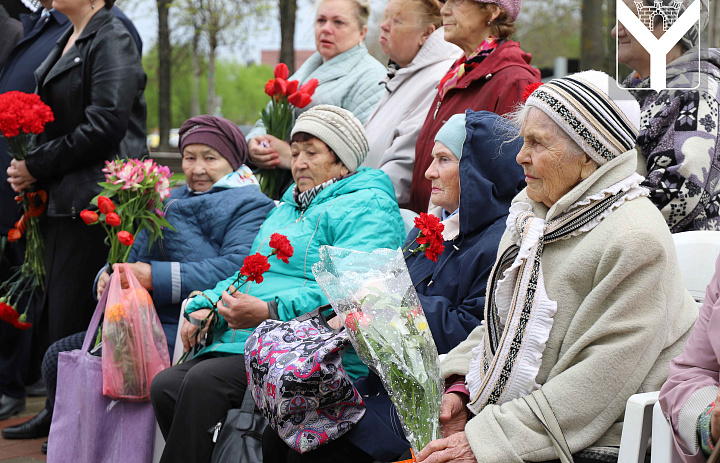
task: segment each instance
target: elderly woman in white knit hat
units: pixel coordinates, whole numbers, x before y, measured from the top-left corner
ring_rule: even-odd
[[[295,183],[285,192],[279,205],[269,213],[253,243],[250,253],[272,254],[268,243],[272,234],[279,233],[287,237],[295,251],[286,263],[273,259],[261,283],[247,283],[237,293],[229,288],[239,275],[234,274],[200,296],[190,299],[186,306],[186,317],[193,326],[189,336],[182,335],[186,352],[196,345],[197,324],[211,313],[212,301],[218,301],[219,320],[211,341],[198,351],[191,360],[163,371],[154,378],[151,389],[151,398],[159,425],[167,443],[161,462],[209,462],[213,447],[212,437],[207,430],[224,421],[228,410],[240,407],[247,385],[243,356],[245,342],[256,326],[266,319],[290,320],[329,302],[314,278],[311,268],[319,259],[320,246],[329,245],[369,252],[379,248],[397,248],[403,243],[404,229],[391,180],[384,172],[359,166],[367,155],[368,145],[362,125],[349,111],[331,105],[319,105],[299,115],[292,132],[292,172]],[[360,361],[354,351],[347,351],[343,362],[349,375],[355,380],[369,371]]]
[[[669,359],[680,352],[697,315],[697,306],[685,289],[671,236],[660,212],[648,199],[636,170],[635,142],[640,111],[635,100],[604,73],[589,71],[550,81],[534,90],[516,117],[525,143],[516,158],[524,170],[527,187],[514,199],[494,269],[488,281],[484,325],[474,330],[466,341],[450,352],[440,367],[448,384],[440,417],[444,437],[427,445],[416,457],[422,463],[556,461],[560,455],[574,456],[575,462],[612,461],[617,458],[624,408],[629,396],[640,391],[658,390],[667,376]]]

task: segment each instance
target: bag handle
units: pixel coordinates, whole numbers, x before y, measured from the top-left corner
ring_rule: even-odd
[[[88,327],[82,348],[82,352],[88,352],[91,344],[94,340],[101,318],[104,314],[110,286],[113,278],[117,278],[114,273],[110,275],[110,279],[106,285],[102,295],[96,307],[95,311]]]
[[[528,396],[523,397],[523,398],[545,429],[562,463],[574,463],[573,457],[561,428],[553,411],[546,397],[541,389],[537,389]]]
[[[244,394],[243,400],[242,404],[240,408],[240,414],[246,415],[246,418],[238,420],[237,424],[236,429],[244,431],[252,429],[254,424],[255,410],[255,404],[251,390],[251,387],[248,385]]]
[[[343,329],[342,325],[339,329],[334,329],[328,325],[327,321],[337,316],[337,315],[334,311],[326,317],[323,313],[325,311],[332,308],[331,304],[326,304],[315,309],[311,311],[301,315],[294,319],[299,322],[308,320],[313,318],[317,318],[324,327],[331,331],[335,333],[340,333]]]

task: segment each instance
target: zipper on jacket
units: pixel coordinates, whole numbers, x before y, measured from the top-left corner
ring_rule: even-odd
[[[216,443],[222,424],[222,422],[217,422],[214,428],[212,439],[213,443]]]
[[[436,109],[433,116],[433,120],[435,120],[436,117],[440,107],[441,103],[441,101],[438,101],[436,107]]]

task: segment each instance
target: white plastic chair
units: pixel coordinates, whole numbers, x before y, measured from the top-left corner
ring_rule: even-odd
[[[406,236],[414,226],[414,219],[420,215],[411,210],[407,209],[400,208],[400,213],[403,219],[405,231]]]
[[[720,252],[720,231],[691,231],[674,234],[673,237],[679,261],[685,280],[686,287],[695,300],[699,302],[704,302],[706,288],[714,273],[716,260]]]
[[[643,463],[649,437],[652,436],[651,455],[651,463],[680,463],[681,460],[674,446],[672,431],[662,412],[658,400],[658,392],[632,395],[627,402],[618,463]],[[714,273],[716,260],[720,251],[720,231],[691,231],[674,234],[673,237],[680,266],[682,270],[686,287],[695,300],[699,302],[704,301],[706,288]]]

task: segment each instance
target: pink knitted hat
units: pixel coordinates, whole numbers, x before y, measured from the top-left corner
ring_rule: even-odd
[[[475,0],[481,3],[491,3],[496,4],[506,10],[511,20],[514,22],[516,21],[519,15],[521,7],[522,0]]]

